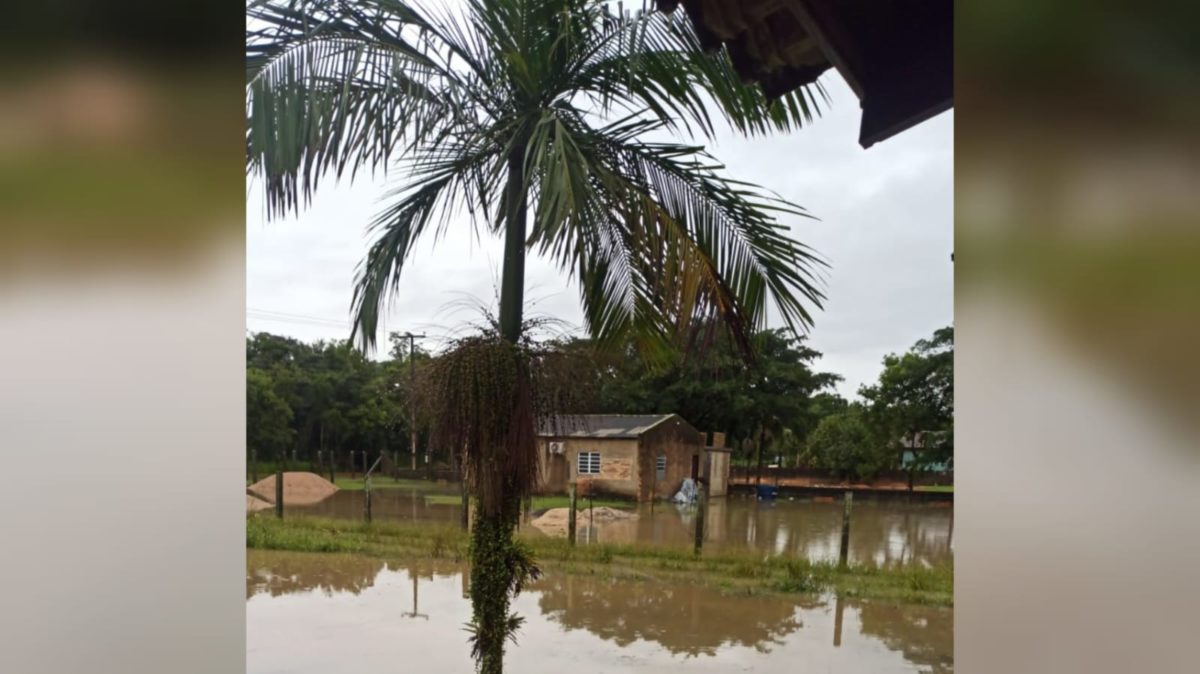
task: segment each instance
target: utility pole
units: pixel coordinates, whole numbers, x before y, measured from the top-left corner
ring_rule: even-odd
[[[415,395],[415,339],[427,337],[424,335],[415,335],[410,332],[406,332],[403,336],[409,339],[410,345],[410,380],[409,397],[410,419],[410,433],[412,457],[411,460],[411,467],[413,471],[417,470],[417,450],[418,438],[416,422]]]

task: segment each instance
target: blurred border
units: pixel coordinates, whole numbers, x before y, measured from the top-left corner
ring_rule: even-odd
[[[10,482],[0,493],[7,533],[0,640],[10,670],[23,672],[231,672],[244,668],[244,521],[237,497],[244,485],[244,332],[243,3],[71,2],[15,4],[6,23],[0,87],[0,412]],[[1199,358],[1197,192],[1197,11],[1191,3],[1039,2],[976,1],[957,4],[956,224],[958,394],[956,663],[963,672],[1191,672],[1200,561]]]
[[[0,421],[9,479],[0,491],[0,508],[5,513],[0,640],[7,672],[244,672],[244,513],[237,504],[244,487],[244,3],[183,1],[14,3],[0,39],[0,340]]]
[[[1190,649],[1200,588],[1192,575],[1200,565],[1200,357],[1200,230],[1200,165],[1195,127],[1200,101],[1195,5],[1181,3],[1017,2],[981,0],[956,6],[956,302],[957,392],[956,667],[963,672],[1193,672],[1196,667]]]

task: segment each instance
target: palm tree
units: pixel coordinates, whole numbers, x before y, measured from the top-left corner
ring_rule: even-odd
[[[374,348],[379,311],[396,289],[403,266],[418,239],[462,221],[505,238],[499,313],[499,337],[514,345],[521,337],[525,256],[530,249],[548,257],[579,284],[588,330],[600,346],[621,344],[632,335],[647,356],[665,355],[673,345],[706,340],[693,326],[723,325],[745,354],[751,354],[750,335],[764,326],[769,302],[792,331],[811,326],[810,308],[821,306],[820,259],[808,248],[792,240],[778,215],[808,216],[796,205],[721,175],[720,166],[697,145],[645,140],[649,134],[712,138],[715,118],[750,136],[799,128],[818,111],[819,87],[805,87],[769,103],[755,87],[742,85],[725,54],[705,54],[685,16],[653,12],[616,16],[600,0],[465,0],[457,11],[423,6],[404,0],[259,0],[247,9],[247,169],[264,183],[269,217],[300,211],[323,181],[364,171],[391,170],[405,176],[369,227],[377,237],[357,271],[352,305],[353,335],[365,349]],[[504,634],[476,624],[476,650],[482,672],[501,672]],[[512,538],[501,514],[483,512],[475,530]],[[485,557],[485,542],[473,537],[472,554],[477,566]],[[498,587],[520,588],[512,564]],[[507,612],[507,598],[489,597],[491,610]],[[472,591],[478,623],[482,598]]]

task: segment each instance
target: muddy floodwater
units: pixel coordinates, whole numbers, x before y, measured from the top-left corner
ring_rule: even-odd
[[[756,549],[768,554],[785,554],[815,560],[836,560],[839,552],[842,514],[842,503],[783,499],[764,503],[747,496],[734,495],[724,499],[710,499],[706,516],[706,547],[713,549]],[[853,504],[850,544],[850,561],[883,565],[915,563],[925,565],[952,560],[953,507],[947,503],[906,503],[901,501],[860,499]],[[579,501],[585,519],[577,534],[580,542],[637,542],[690,547],[694,540],[696,507],[682,507],[669,503],[641,504],[636,519],[586,526],[586,500]],[[460,517],[457,488],[432,489],[376,489],[372,495],[373,518],[380,520],[457,523]],[[302,508],[287,508],[288,512],[352,519],[363,518],[363,492],[342,490],[319,504]]]
[[[532,674],[586,673],[721,672],[880,674],[908,672],[953,672],[952,609],[828,597],[731,596],[697,586],[549,574],[518,598],[513,608],[527,619],[519,634],[519,645],[509,647],[508,670]],[[365,557],[251,550],[247,554],[247,674],[358,672],[473,672],[464,626],[471,616],[464,567],[429,563],[397,566]]]

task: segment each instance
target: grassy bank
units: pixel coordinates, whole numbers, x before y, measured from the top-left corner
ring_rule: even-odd
[[[597,544],[570,547],[564,539],[532,535],[523,537],[540,566],[548,570],[570,574],[600,575],[643,582],[665,581],[698,583],[741,594],[776,593],[819,593],[835,591],[845,596],[947,606],[953,605],[953,572],[950,564],[929,568],[880,568],[858,564],[842,570],[836,564],[765,555],[750,551],[706,553],[696,558],[689,549],[633,544]],[[280,520],[267,516],[247,517],[247,548],[318,552],[353,553],[398,561],[429,560],[465,561],[467,554],[467,537],[463,531],[452,527],[386,522],[367,523],[313,518],[292,518]]]

